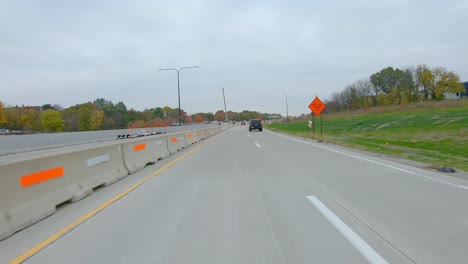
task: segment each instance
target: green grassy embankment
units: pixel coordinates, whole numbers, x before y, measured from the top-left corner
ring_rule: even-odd
[[[309,137],[337,144],[382,154],[399,157],[429,164],[434,168],[444,166],[450,166],[468,172],[468,99],[458,101],[431,102],[401,106],[381,107],[346,113],[339,113],[323,115],[323,136],[320,136],[320,119],[316,116],[315,135],[311,132]],[[303,137],[308,137],[308,120],[300,122],[273,124],[265,126],[272,130],[279,131]]]

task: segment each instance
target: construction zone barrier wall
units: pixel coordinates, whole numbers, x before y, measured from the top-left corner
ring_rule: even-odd
[[[187,131],[185,134],[188,146],[189,145],[190,145],[194,144],[198,142],[198,137],[196,133],[196,131]]]
[[[5,238],[26,227],[54,213],[58,205],[67,202],[75,202],[91,194],[96,187],[109,185],[121,179],[142,169],[150,163],[156,162],[220,131],[220,127],[201,129],[186,132],[178,132],[132,139],[125,141],[90,144],[49,150],[38,153],[27,153],[3,157],[0,161],[0,240]]]
[[[128,175],[128,171],[124,166],[120,144],[75,151],[68,151],[60,153],[51,152],[42,156],[37,156],[30,159],[19,159],[0,166],[0,240],[54,213],[57,205],[69,201],[75,202],[92,193],[94,188],[102,185],[106,186]]]
[[[171,155],[172,155],[180,151],[189,146],[189,145],[186,138],[185,132],[177,132],[175,133],[171,133],[171,134],[167,136],[168,144],[168,149]]]
[[[122,144],[123,146],[123,152],[125,165],[128,171],[132,174],[142,169],[149,163],[154,163],[159,160],[167,157],[170,155],[167,144],[167,140],[166,136],[158,135],[158,136],[141,139],[140,138],[132,139]]]

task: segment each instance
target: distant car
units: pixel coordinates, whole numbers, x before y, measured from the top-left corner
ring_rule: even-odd
[[[261,120],[257,119],[252,119],[249,124],[249,131],[256,130],[260,131],[260,133],[263,129]]]
[[[241,126],[243,126],[247,124],[245,123],[247,122],[243,121],[241,122]]]

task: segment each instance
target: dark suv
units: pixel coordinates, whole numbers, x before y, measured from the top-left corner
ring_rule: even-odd
[[[249,123],[249,131],[256,130],[254,129],[261,131],[262,131],[263,127],[262,126],[261,120],[256,119],[252,119]]]

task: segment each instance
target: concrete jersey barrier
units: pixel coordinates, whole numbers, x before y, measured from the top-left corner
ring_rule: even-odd
[[[168,149],[166,136],[162,135],[155,136],[148,136],[150,137],[132,139],[123,143],[122,142],[123,147],[124,159],[125,165],[131,175],[132,174],[142,169],[149,163],[155,162],[161,159],[168,157],[170,153]]]
[[[178,132],[176,133],[172,133],[167,135],[168,149],[171,155],[172,155],[180,151],[189,146],[188,142],[187,141],[185,132]]]
[[[194,130],[190,131],[187,131],[185,134],[188,146],[189,145],[191,145],[196,143],[197,141],[198,143],[198,137],[196,131],[192,131]]]
[[[76,151],[71,150],[58,153],[53,153],[38,155],[33,158],[29,159],[30,154],[0,165],[0,240],[54,213],[57,205],[69,201],[75,202],[92,193],[94,188],[102,185],[106,186],[128,175],[128,171],[124,166],[121,145],[116,143],[111,145]]]

